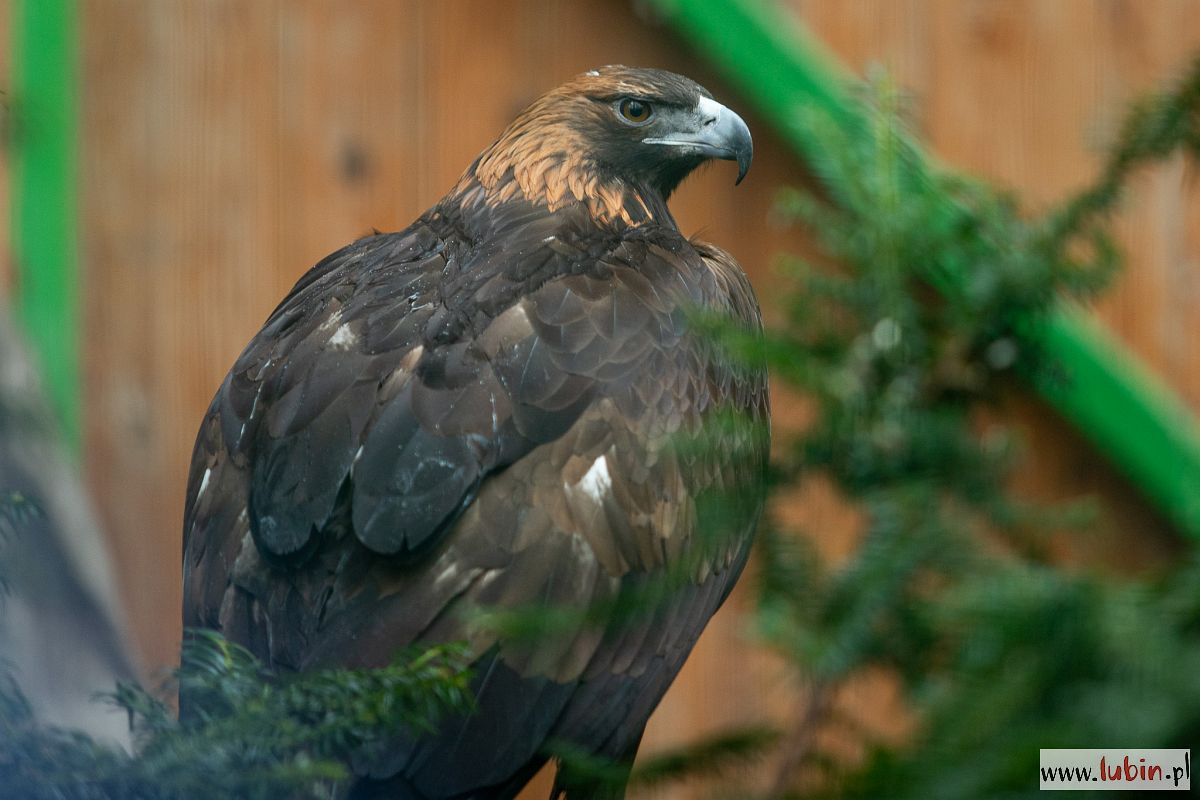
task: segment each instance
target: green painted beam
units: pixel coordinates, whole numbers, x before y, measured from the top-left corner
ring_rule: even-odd
[[[1067,366],[1070,381],[1066,383],[1048,381],[1037,386],[1042,395],[1078,427],[1182,529],[1193,536],[1200,536],[1200,427],[1194,414],[1165,383],[1152,373],[1125,346],[1082,309],[1063,303],[1058,312],[1046,319],[1037,335],[1050,356]]]
[[[1083,312],[1065,305],[1032,330],[1050,357],[1065,366],[1070,380],[1056,384],[1040,383],[1035,387],[1100,449],[1183,531],[1200,538],[1200,423],[1175,393],[1146,369],[1117,340]],[[765,0],[648,0],[660,15],[721,69],[803,159],[817,146],[799,122],[798,108],[817,107],[832,116],[851,138],[865,130],[868,123],[848,100],[847,74],[798,21]],[[910,179],[921,181],[930,163],[914,145]],[[944,264],[950,289],[957,271]],[[947,202],[945,213],[956,214],[954,204]]]
[[[11,7],[12,96],[17,115],[11,199],[12,211],[12,237],[17,273],[17,310],[46,379],[48,391],[68,441],[77,449],[79,441],[79,308],[77,290],[76,209],[76,50],[75,3],[71,0],[15,0]]]

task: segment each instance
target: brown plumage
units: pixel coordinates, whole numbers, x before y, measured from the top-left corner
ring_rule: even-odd
[[[749,163],[750,136],[741,120],[687,78],[655,70],[608,67],[580,76],[536,101],[478,158],[448,195],[402,232],[368,236],[329,256],[303,276],[236,361],[202,422],[191,467],[184,526],[185,626],[217,628],[278,669],[384,665],[405,645],[467,640],[476,656],[476,713],[444,722],[436,734],[397,742],[385,759],[361,765],[356,797],[511,798],[544,762],[547,741],[565,741],[601,756],[631,760],[646,721],[744,564],[759,509],[767,445],[766,378],[760,368],[733,363],[688,323],[693,309],[708,310],[758,331],[758,306],[745,275],[727,253],[681,236],[665,202],[680,180],[709,157],[737,159],[742,176]],[[575,630],[516,642],[472,622],[471,610],[545,607],[594,610]],[[671,588],[630,617],[616,614],[621,601],[668,579]],[[605,796],[599,788],[573,787],[571,799]],[[719,522],[718,536],[702,530],[701,518]],[[728,412],[750,425],[727,425]]]

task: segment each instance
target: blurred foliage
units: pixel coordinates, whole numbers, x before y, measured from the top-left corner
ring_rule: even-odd
[[[1155,579],[1115,578],[1063,568],[1046,556],[1046,532],[1079,515],[1020,503],[1005,489],[1019,450],[1004,429],[979,425],[977,410],[993,401],[1011,373],[1069,381],[1027,334],[1060,297],[1087,297],[1101,289],[1120,261],[1106,218],[1135,167],[1180,152],[1200,157],[1200,59],[1174,90],[1145,100],[1131,109],[1097,183],[1043,217],[1024,217],[1016,200],[976,181],[918,164],[897,93],[881,80],[863,94],[870,134],[848,142],[831,121],[809,110],[802,121],[823,143],[816,192],[790,192],[783,213],[817,233],[829,266],[789,258],[783,268],[794,284],[783,305],[787,321],[767,336],[772,371],[813,399],[816,420],[782,450],[775,481],[788,486],[824,478],[863,512],[861,542],[844,562],[824,564],[812,542],[821,535],[768,528],[761,536],[758,626],[763,638],[793,665],[810,703],[785,740],[770,795],[851,797],[972,798],[1034,796],[1040,748],[1106,746],[1185,747],[1200,734],[1200,563],[1191,559]],[[832,699],[839,687],[870,670],[897,676],[917,734],[903,747],[851,730],[869,756],[855,764],[822,747],[815,732],[820,726],[847,728]]]
[[[325,798],[335,796],[350,759],[369,758],[393,738],[429,729],[444,715],[470,712],[468,657],[464,648],[453,646],[402,654],[391,667],[373,670],[322,670],[286,676],[268,673],[250,652],[209,631],[193,631],[188,636],[175,677],[188,706],[181,719],[156,695],[134,685],[121,684],[107,700],[127,711],[138,746],[136,756],[92,740],[80,733],[40,726],[10,673],[0,677],[0,797],[174,800],[188,798]]]
[[[1134,168],[1180,151],[1200,156],[1200,60],[1175,90],[1149,99],[1132,110],[1096,184],[1044,216],[1026,217],[1015,199],[979,182],[919,163],[897,93],[881,80],[860,95],[872,124],[864,137],[847,141],[834,123],[810,109],[799,120],[823,143],[813,190],[788,193],[780,213],[816,231],[824,252],[821,264],[790,258],[782,266],[793,287],[775,301],[785,321],[762,337],[713,325],[725,346],[747,358],[766,358],[777,377],[813,399],[813,423],[781,447],[771,480],[775,490],[826,480],[862,511],[860,543],[846,559],[827,564],[813,545],[816,536],[767,523],[759,536],[757,631],[790,665],[807,701],[789,730],[735,730],[629,766],[603,763],[560,742],[551,753],[563,763],[562,784],[658,785],[687,778],[714,777],[734,797],[1009,798],[1035,794],[1039,748],[1101,746],[1186,747],[1200,735],[1200,566],[1195,557],[1154,578],[1110,577],[1062,568],[1047,558],[1044,533],[1072,515],[1019,503],[1004,489],[1019,449],[998,426],[980,427],[976,414],[1015,373],[1069,380],[1026,333],[1060,296],[1088,297],[1101,289],[1120,261],[1106,219]],[[392,667],[374,671],[333,670],[285,676],[268,673],[247,651],[211,633],[196,632],[185,646],[177,681],[189,703],[181,721],[153,693],[124,685],[109,699],[128,712],[139,746],[134,756],[37,722],[11,677],[0,682],[0,796],[74,798],[333,797],[351,759],[365,757],[402,731],[426,728],[445,714],[466,713],[470,705],[468,653],[455,647],[405,654]],[[600,608],[495,612],[479,620],[513,638],[553,635],[658,608],[695,564],[683,564],[659,583],[647,581]],[[860,675],[882,671],[900,680],[916,733],[900,747],[840,719],[836,691]],[[769,776],[753,790],[737,788],[729,770],[775,748]],[[832,727],[849,730],[867,754],[854,762],[827,748],[816,731]],[[718,547],[726,503],[747,503],[744,495],[705,504],[704,548]]]

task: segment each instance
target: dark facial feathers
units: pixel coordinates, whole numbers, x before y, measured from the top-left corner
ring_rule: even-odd
[[[740,574],[761,503],[767,449],[767,378],[759,368],[731,362],[688,320],[696,308],[730,317],[751,330],[759,330],[758,306],[745,275],[727,253],[689,241],[678,232],[665,205],[666,195],[699,157],[741,157],[737,115],[704,127],[712,96],[686,78],[652,70],[607,67],[576,79],[533,104],[484,152],[449,195],[402,232],[370,236],[341,249],[304,274],[231,368],[199,429],[184,509],[184,624],[221,630],[278,669],[387,664],[406,645],[466,640],[478,656],[475,715],[445,722],[434,735],[398,740],[382,757],[355,763],[361,796],[511,798],[545,760],[543,743],[563,739],[604,757],[632,758],[644,725],[711,615]],[[476,610],[540,607],[593,612],[572,634],[516,642],[471,622]],[[705,156],[697,143],[643,144],[648,133],[616,118],[626,97],[654,104],[659,134],[713,141],[729,140],[729,156]],[[671,575],[684,578],[632,622],[599,612]],[[716,519],[709,504],[730,494],[718,536],[704,532],[703,519]],[[731,414],[750,425],[710,425]]]

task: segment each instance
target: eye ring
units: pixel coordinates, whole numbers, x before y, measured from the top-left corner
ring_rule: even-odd
[[[635,125],[642,125],[649,121],[653,114],[653,109],[650,103],[634,98],[627,97],[619,101],[617,111],[625,122]]]

